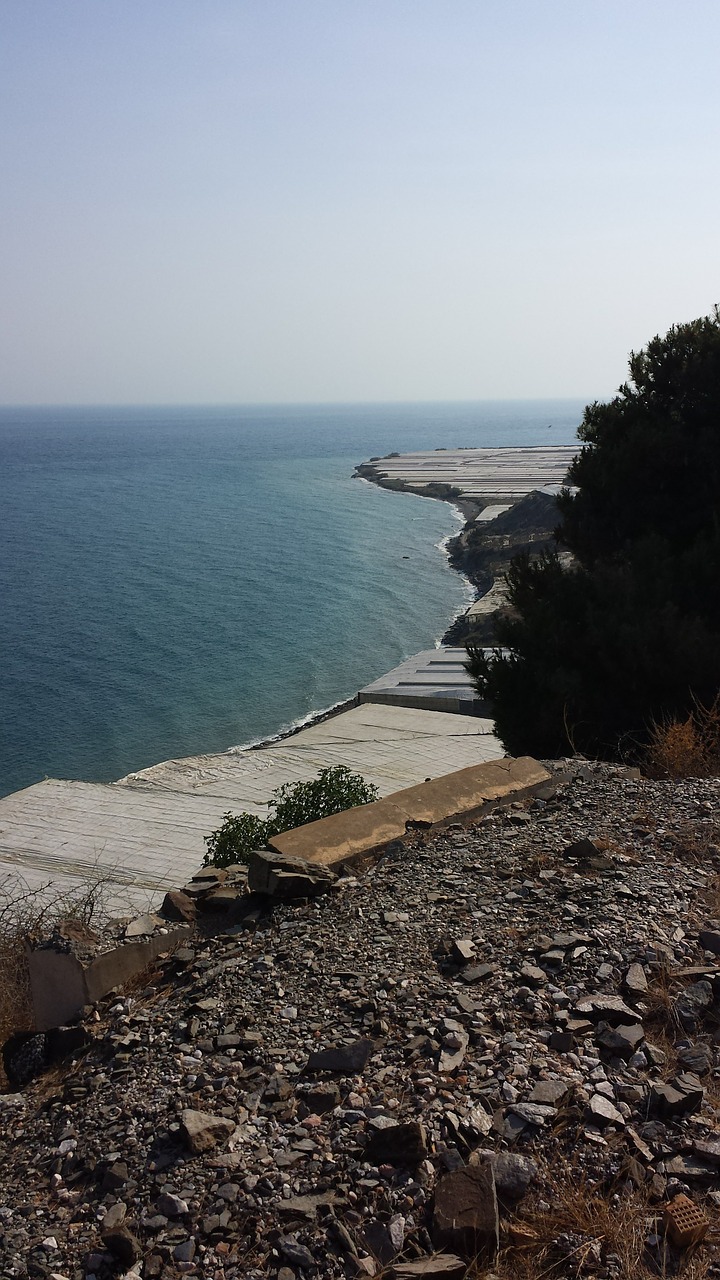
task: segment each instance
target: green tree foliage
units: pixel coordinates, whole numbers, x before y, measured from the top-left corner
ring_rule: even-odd
[[[610,403],[589,405],[578,433],[583,446],[571,468],[569,488],[559,498],[558,544],[574,553],[573,566],[564,568],[555,550],[532,562],[525,556],[513,561],[508,580],[515,616],[498,623],[497,640],[510,651],[487,658],[476,650],[467,663],[482,693],[494,702],[498,731],[508,751],[550,756],[573,750],[606,757],[631,754],[646,743],[651,724],[670,715],[685,717],[698,704],[712,706],[720,685],[720,316],[717,309],[712,315],[674,328],[630,358],[630,380]]]
[[[271,836],[351,808],[374,801],[380,796],[377,788],[342,765],[321,770],[317,777],[307,782],[284,784],[273,792],[269,805],[270,815],[265,821],[246,812],[239,815],[225,813],[222,825],[205,840],[207,848],[203,864],[225,867],[246,861],[253,850],[263,848]]]

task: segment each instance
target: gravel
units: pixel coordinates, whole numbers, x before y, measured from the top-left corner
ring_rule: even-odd
[[[402,1275],[458,1274],[459,1260],[432,1261],[442,1244],[434,1203],[439,1180],[478,1167],[468,1184],[494,1184],[504,1241],[511,1224],[520,1238],[524,1213],[552,1199],[552,1180],[567,1166],[598,1188],[642,1182],[649,1199],[648,1240],[661,1233],[662,1207],[679,1192],[716,1214],[720,1168],[719,965],[720,780],[650,783],[623,769],[562,762],[570,779],[553,798],[500,810],[473,827],[415,832],[368,868],[340,878],[325,896],[300,905],[275,907],[249,928],[224,924],[221,913],[153,974],[148,987],[109,996],[83,1018],[92,1043],[74,1059],[0,1101],[0,1252],[3,1278],[208,1277],[219,1280],[377,1275],[394,1261]],[[589,1242],[596,1277],[618,1274],[601,1241]],[[709,1275],[720,1274],[712,1244]],[[445,1213],[451,1184],[440,1198]]]

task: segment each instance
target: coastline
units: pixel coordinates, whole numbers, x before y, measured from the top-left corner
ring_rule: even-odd
[[[435,643],[436,647],[459,644],[467,632],[465,621],[470,607],[492,592],[495,582],[486,570],[474,571],[471,557],[467,553],[464,539],[473,532],[492,540],[495,521],[489,521],[484,529],[477,519],[487,505],[481,498],[464,495],[459,487],[439,481],[431,481],[425,485],[412,484],[400,479],[391,479],[382,472],[381,464],[404,455],[392,454],[371,459],[356,466],[352,477],[394,493],[406,493],[423,499],[448,503],[462,523],[457,533],[448,535],[438,546],[447,559],[450,568],[464,580],[468,593],[468,603],[452,617],[442,635]],[[311,713],[297,722],[259,741],[226,748],[229,753],[260,750],[291,738],[305,729],[327,721],[359,705],[359,692],[351,697],[320,711]],[[552,531],[553,519],[548,519],[549,502],[541,519],[537,520],[529,542],[524,540],[525,529],[521,518],[519,522],[521,529],[510,530],[511,545],[512,554],[529,547],[534,539],[539,547]],[[531,489],[524,497],[518,497],[510,504],[508,512],[509,519],[501,520],[504,526],[513,525],[512,513],[526,502],[535,491]],[[491,625],[493,613],[489,613],[485,623]],[[447,450],[436,450],[441,456]]]
[[[236,755],[246,752],[258,752],[293,738],[304,730],[329,721],[360,705],[359,689],[355,694],[332,705],[310,713],[293,723],[259,739],[231,745],[217,754],[221,755]],[[436,545],[447,560],[449,567],[465,581],[468,594],[468,602],[477,598],[477,589],[468,574],[453,561],[451,550],[463,531],[482,507],[478,503],[453,496],[437,493],[425,493],[413,488],[401,489],[396,486],[381,486],[392,492],[408,492],[419,498],[446,501],[457,514],[457,518],[463,523],[458,533],[449,534]],[[440,638],[435,641],[436,648],[445,644],[448,633],[464,616],[470,604],[466,604],[454,616]],[[124,783],[126,779],[168,762],[161,761],[142,770],[132,771],[115,782]],[[360,463],[353,476],[368,483],[376,483],[371,477],[363,474],[361,469],[368,465]],[[371,679],[379,679],[385,673],[381,671]],[[183,758],[190,761],[196,757],[191,755]]]
[[[454,646],[471,639],[477,645],[495,644],[494,623],[497,614],[508,607],[502,584],[511,558],[524,552],[532,556],[554,545],[557,520],[556,495],[567,481],[567,468],[576,451],[574,447],[510,446],[496,449],[439,449],[406,455],[395,453],[370,459],[356,468],[355,476],[391,492],[404,492],[449,503],[465,522],[457,534],[448,538],[444,549],[451,567],[467,581],[473,597],[466,609],[456,614],[442,636],[440,644]],[[473,608],[495,591],[492,606],[480,611]]]

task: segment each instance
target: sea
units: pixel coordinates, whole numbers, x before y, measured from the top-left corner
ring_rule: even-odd
[[[447,503],[384,491],[352,476],[355,465],[375,455],[441,447],[572,444],[582,415],[583,401],[544,401],[363,405],[0,408],[0,796],[31,785],[46,776],[106,782],[164,760],[264,741],[343,701],[412,653],[433,646],[472,597],[467,582],[447,565],[446,542],[461,527],[461,515]]]

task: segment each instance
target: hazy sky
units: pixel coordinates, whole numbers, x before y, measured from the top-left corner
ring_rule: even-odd
[[[335,401],[609,395],[625,376],[627,353],[672,324],[707,313],[720,295],[720,7],[715,0],[97,0],[0,0],[0,399],[1,403]]]

